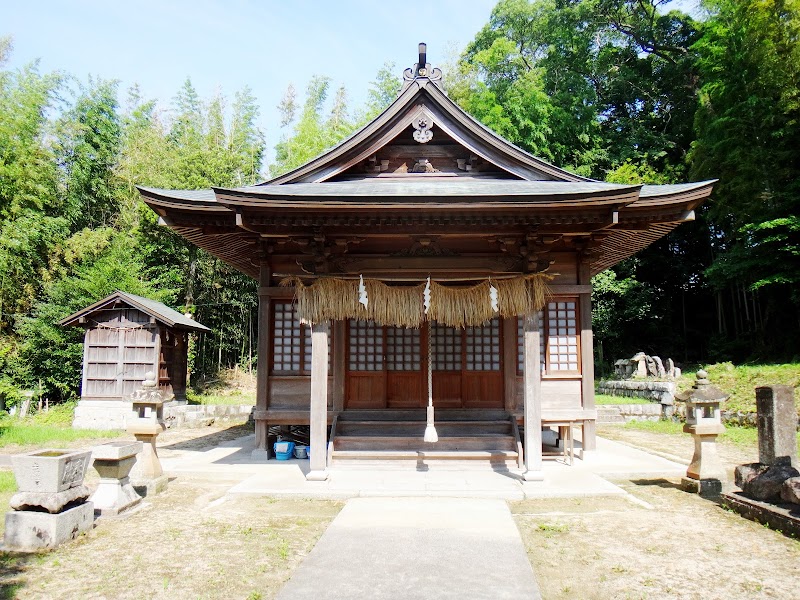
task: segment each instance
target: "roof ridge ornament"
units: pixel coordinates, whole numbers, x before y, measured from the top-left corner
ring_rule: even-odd
[[[424,78],[436,82],[441,81],[442,77],[442,71],[438,68],[432,68],[427,59],[426,43],[420,43],[418,47],[419,55],[418,62],[411,68],[404,69],[403,78],[405,82],[405,88],[414,80]]]

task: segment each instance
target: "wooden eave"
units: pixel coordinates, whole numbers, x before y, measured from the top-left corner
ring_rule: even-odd
[[[403,90],[393,103],[372,121],[330,150],[300,167],[267,181],[263,185],[278,185],[302,182],[323,182],[342,173],[352,166],[374,154],[410,126],[411,120],[421,112],[428,112],[433,118],[435,130],[440,129],[471,152],[507,172],[523,180],[587,181],[591,180],[566,171],[533,156],[504,139],[471,117],[446,96],[437,84],[426,78],[418,78]]]

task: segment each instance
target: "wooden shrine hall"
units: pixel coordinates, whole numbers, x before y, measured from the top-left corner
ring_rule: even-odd
[[[145,202],[178,234],[260,282],[255,456],[267,454],[269,425],[310,425],[311,450],[309,479],[326,479],[328,468],[341,462],[365,459],[419,460],[478,459],[521,467],[526,480],[541,479],[543,427],[582,428],[583,450],[595,448],[595,421],[590,278],[635,253],[694,217],[693,210],[712,192],[713,181],[675,185],[621,185],[586,179],[536,158],[498,136],[461,110],[442,90],[440,70],[428,65],[422,44],[419,62],[405,71],[402,92],[383,113],[335,147],[293,171],[252,187],[190,191],[138,188]],[[433,425],[437,434],[429,437],[426,425]]]

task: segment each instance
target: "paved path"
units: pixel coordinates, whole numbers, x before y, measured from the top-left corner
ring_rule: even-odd
[[[454,498],[354,498],[349,501],[278,596],[278,600],[370,599],[438,600],[457,599],[516,600],[541,598],[536,581],[519,533],[506,503],[501,500]]]

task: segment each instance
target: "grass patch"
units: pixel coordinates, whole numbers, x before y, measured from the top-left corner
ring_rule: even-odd
[[[624,428],[663,434],[683,434],[682,428],[683,423],[670,420],[647,421],[643,420],[633,420],[625,423]]]
[[[782,384],[800,388],[800,363],[749,365],[743,365],[735,366],[729,362],[709,365],[704,367],[707,372],[712,383],[730,395],[729,399],[723,404],[723,409],[746,412],[756,412],[754,387],[767,385]],[[695,381],[696,369],[685,372],[677,383],[680,391],[691,388]],[[800,404],[798,404],[798,414],[800,414]]]
[[[654,404],[646,399],[635,397],[630,397],[616,396],[604,394],[595,394],[595,405],[620,405],[643,404]]]
[[[28,446],[39,446],[70,442],[86,439],[110,438],[120,436],[122,432],[118,431],[83,429],[73,429],[71,425],[74,415],[75,403],[64,403],[22,418],[5,415],[0,418],[0,448],[11,445]]]
[[[670,420],[661,420],[657,421],[629,421],[623,426],[628,429],[671,435],[684,435],[689,436],[690,434],[683,432],[683,423]],[[718,437],[719,441],[744,448],[749,448],[757,446],[758,442],[757,428],[745,427],[727,426],[725,432]],[[800,431],[797,435],[798,448],[800,452]]]
[[[17,486],[13,471],[0,471],[0,494],[13,493],[17,491]]]

